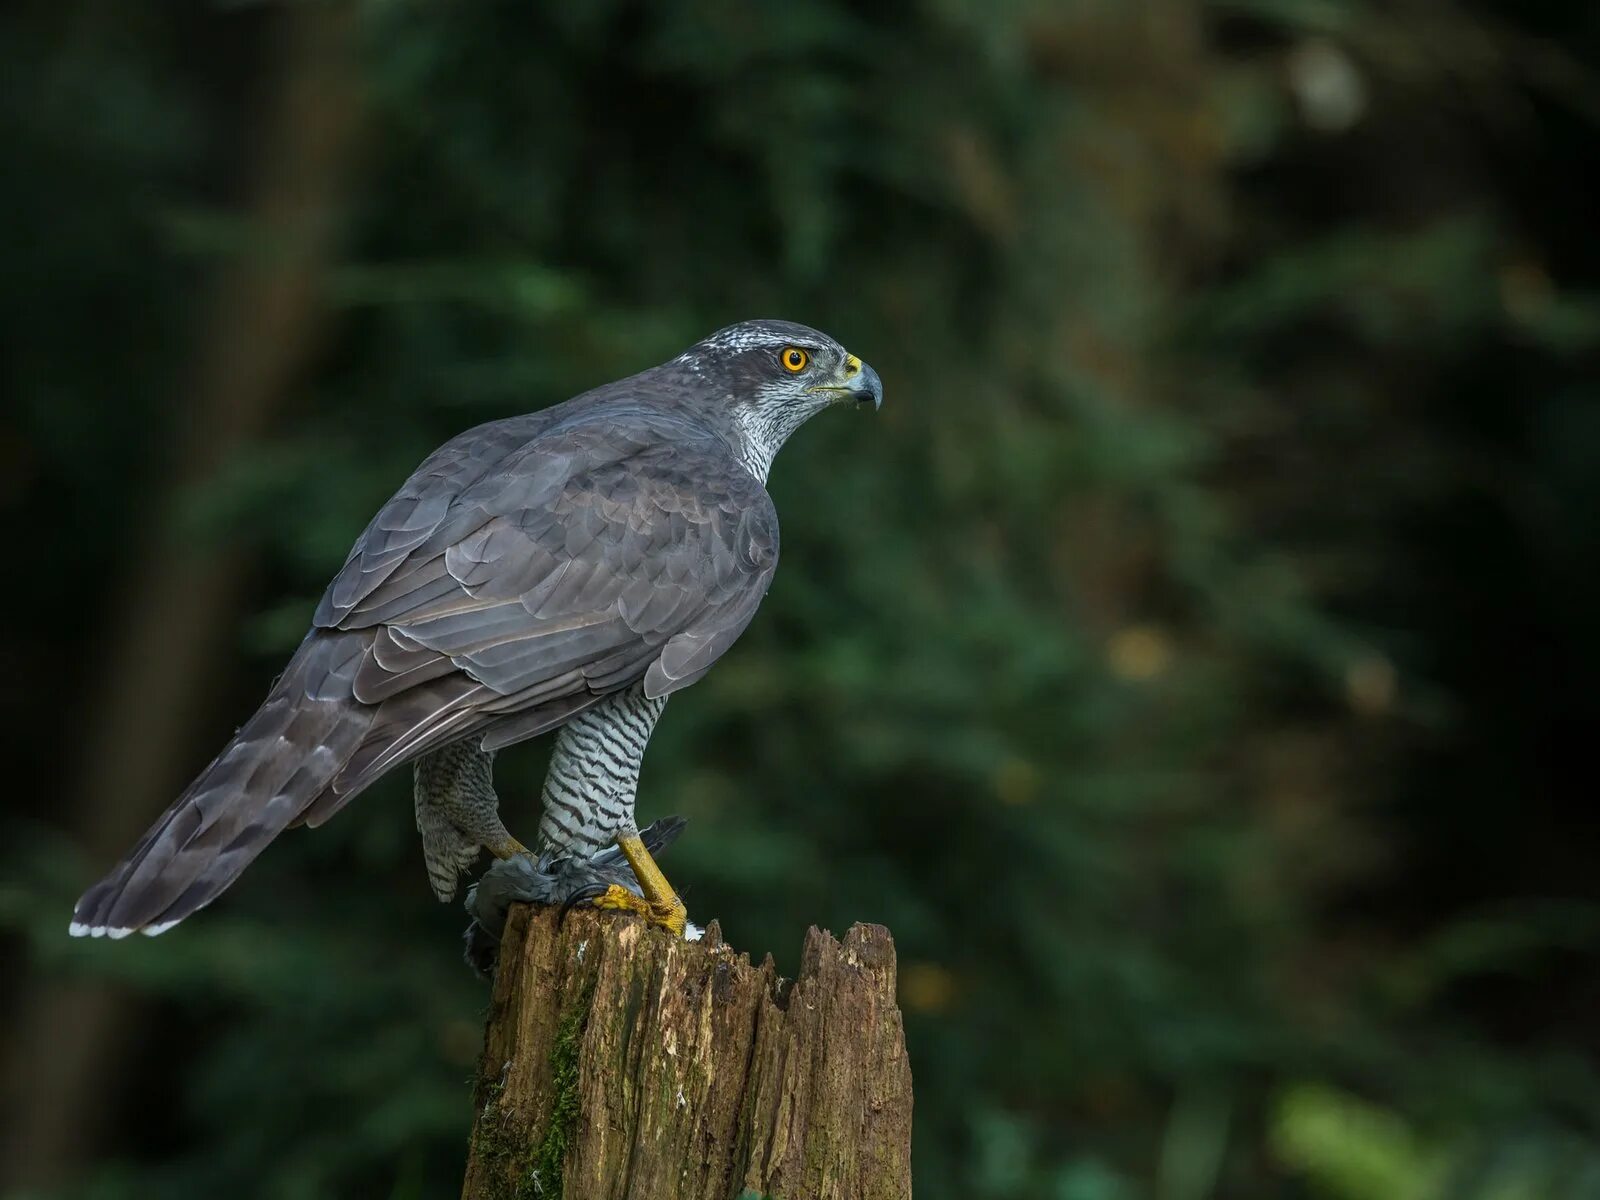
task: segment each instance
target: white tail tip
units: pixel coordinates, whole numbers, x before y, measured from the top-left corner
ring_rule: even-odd
[[[109,938],[116,941],[125,938],[136,932],[149,936],[156,936],[175,926],[178,921],[169,921],[139,928],[121,928],[102,926],[92,926],[75,921],[69,924],[69,935],[73,937]]]

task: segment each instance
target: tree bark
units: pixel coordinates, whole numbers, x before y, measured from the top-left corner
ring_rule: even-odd
[[[680,1200],[727,1200],[749,1194],[787,1200],[903,1200],[910,1197],[911,1079],[895,992],[896,965],[892,938],[882,926],[854,925],[841,941],[813,927],[806,936],[798,979],[783,980],[769,957],[758,967],[723,944],[714,923],[699,942],[679,941],[632,918],[575,909],[561,923],[553,910],[517,905],[505,928],[474,1101],[475,1116],[463,1200]]]

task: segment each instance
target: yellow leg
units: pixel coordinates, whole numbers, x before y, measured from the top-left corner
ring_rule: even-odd
[[[649,921],[664,928],[679,937],[684,935],[686,923],[686,908],[635,831],[618,838],[618,846],[630,865],[641,886],[649,906]]]
[[[516,839],[507,833],[502,839],[486,844],[485,848],[497,859],[507,859],[520,855],[528,856],[532,853]]]

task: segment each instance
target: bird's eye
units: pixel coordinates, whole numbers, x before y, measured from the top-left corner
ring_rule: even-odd
[[[809,354],[804,350],[797,347],[788,347],[780,354],[780,360],[785,369],[792,373],[797,373],[805,368],[809,360]]]

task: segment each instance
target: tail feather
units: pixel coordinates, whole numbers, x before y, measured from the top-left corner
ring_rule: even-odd
[[[376,710],[354,699],[351,682],[370,634],[316,632],[307,638],[261,708],[238,732],[233,740],[149,830],[126,859],[78,900],[70,931],[75,935],[119,937],[136,930],[152,935],[162,931],[217,897],[279,832],[316,801],[366,738]]]

